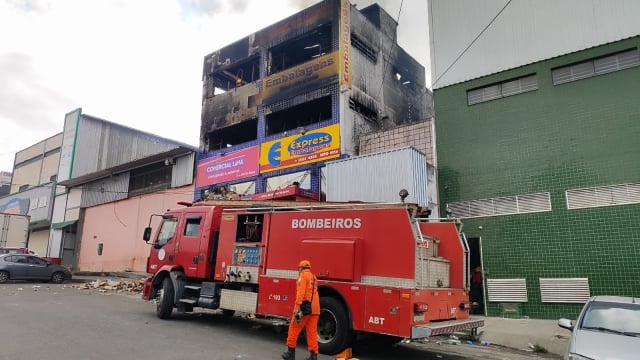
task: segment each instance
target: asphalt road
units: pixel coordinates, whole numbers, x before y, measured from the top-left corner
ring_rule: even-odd
[[[155,314],[155,305],[141,300],[138,294],[123,294],[94,290],[81,290],[76,288],[77,284],[8,283],[0,285],[0,360],[19,360],[44,359],[53,360],[126,359],[145,360],[171,359],[192,360],[280,359],[280,354],[285,348],[284,342],[286,335],[269,324],[238,317],[226,319],[220,315],[211,313],[185,314],[174,314],[171,320],[159,320]],[[433,359],[456,360],[478,359],[491,360],[527,360],[540,357],[535,355],[491,347],[439,344],[431,341],[425,344],[414,343],[391,346],[379,346],[374,342],[366,342],[354,350],[354,356],[362,360],[401,359]],[[297,351],[297,359],[304,359],[308,355],[302,338]],[[333,357],[321,355],[318,359],[327,360]]]

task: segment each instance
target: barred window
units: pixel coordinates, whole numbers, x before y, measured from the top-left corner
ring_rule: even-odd
[[[599,75],[622,70],[640,65],[640,55],[637,49],[633,49],[627,51],[592,59],[582,62],[558,68],[552,70],[552,76],[553,84],[557,85]]]
[[[467,201],[455,202],[447,204],[447,208],[451,211],[454,217],[463,218],[498,216],[550,211],[551,209],[550,193],[547,192],[543,193],[538,193],[500,197]]]
[[[537,76],[534,74],[519,78],[483,87],[470,90],[467,91],[468,105],[472,105],[493,100],[531,91],[537,90],[538,88]]]

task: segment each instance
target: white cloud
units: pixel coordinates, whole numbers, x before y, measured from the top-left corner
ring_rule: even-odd
[[[182,142],[197,146],[200,132],[201,80],[202,62],[205,55],[288,16],[317,1],[205,0],[0,0],[0,32],[3,36],[0,51],[0,170],[11,170],[16,152],[62,131],[64,114],[81,106],[84,113]],[[424,63],[426,58],[416,53],[404,36],[399,43]],[[405,0],[403,12],[409,13],[418,0]],[[398,8],[389,0],[389,13],[396,17]],[[426,33],[415,38],[425,42]],[[402,15],[399,33],[404,30]],[[426,48],[418,50],[428,56]]]

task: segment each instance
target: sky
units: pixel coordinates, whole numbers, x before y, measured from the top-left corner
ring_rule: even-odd
[[[83,113],[194,146],[199,144],[202,81],[201,75],[204,56],[318,2],[314,0],[11,0],[0,0],[0,162],[0,171],[12,171],[16,152],[62,132],[65,114],[77,108],[82,108]],[[379,4],[393,17],[399,19],[398,44],[426,67],[427,84],[430,84],[427,12],[427,0],[379,0]],[[350,0],[361,9],[377,1],[372,0]]]

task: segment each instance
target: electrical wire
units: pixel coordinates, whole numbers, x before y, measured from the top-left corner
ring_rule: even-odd
[[[376,97],[379,98],[383,87],[387,71],[387,68],[390,61],[386,61],[385,60],[384,55],[383,58],[382,56],[384,62],[385,61],[385,67],[384,65],[383,75],[380,87],[378,93]],[[391,57],[391,55],[397,42],[397,27],[394,33],[394,39],[393,39],[391,47],[389,51],[389,56],[387,57]],[[404,0],[400,1],[400,7],[398,13],[396,21],[397,24],[399,24],[399,18],[401,14],[403,4]]]
[[[460,54],[447,68],[436,80],[432,85],[434,88],[436,84],[459,60],[470,48],[484,33],[494,22],[503,12],[509,5],[513,0],[508,0],[506,4],[502,8],[493,18],[483,29],[473,40]]]

